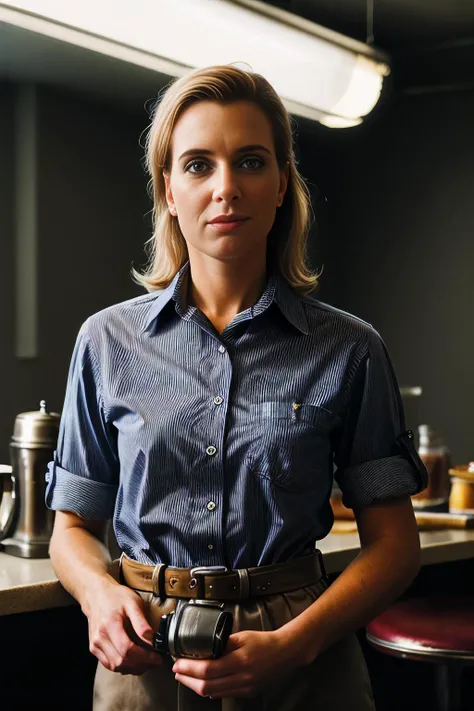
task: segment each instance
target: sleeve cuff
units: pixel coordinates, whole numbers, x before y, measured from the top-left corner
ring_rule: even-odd
[[[74,474],[60,467],[54,461],[49,463],[46,478],[47,483],[45,501],[48,509],[70,511],[86,519],[110,519],[113,515],[118,486],[107,484]]]
[[[423,490],[425,484],[416,468],[406,459],[400,455],[393,456],[365,462],[345,469],[340,475],[335,475],[343,493],[342,501],[347,508],[355,508],[369,505],[374,501],[394,497],[411,496]]]

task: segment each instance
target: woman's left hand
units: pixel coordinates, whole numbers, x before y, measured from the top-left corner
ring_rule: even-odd
[[[194,660],[181,658],[176,661],[173,667],[176,680],[188,687],[201,696],[214,698],[237,697],[251,697],[262,691],[270,682],[283,677],[302,664],[292,650],[283,642],[275,631],[243,631],[230,635],[225,655],[215,660]]]

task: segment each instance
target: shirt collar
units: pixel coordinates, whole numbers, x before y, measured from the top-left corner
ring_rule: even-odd
[[[299,330],[302,334],[307,335],[309,331],[305,307],[302,299],[297,293],[280,274],[276,273],[273,277],[275,281],[275,287],[274,300],[277,304],[281,312],[287,320]]]
[[[187,277],[189,269],[189,261],[187,261],[176,274],[166,289],[160,292],[152,303],[148,313],[144,328],[144,331],[149,331],[153,322],[157,321],[162,311],[168,303],[172,300],[178,303],[183,312],[185,309],[185,294],[187,282]]]
[[[258,301],[251,309],[252,316],[256,316],[268,308],[272,302],[276,303],[284,317],[298,329],[302,334],[308,334],[308,325],[303,302],[299,296],[279,273],[274,272],[269,275],[265,289]],[[153,323],[158,321],[161,313],[167,304],[174,300],[176,311],[184,318],[189,318],[186,296],[189,271],[189,259],[177,273],[167,288],[160,292],[150,307],[143,331],[150,331]]]

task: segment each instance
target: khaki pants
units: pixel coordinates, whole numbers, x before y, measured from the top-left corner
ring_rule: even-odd
[[[369,678],[364,658],[356,637],[352,635],[329,648],[310,665],[299,669],[282,681],[275,681],[267,691],[252,699],[242,699],[232,698],[213,700],[199,696],[186,687],[176,682],[171,669],[173,662],[167,658],[165,664],[140,676],[124,675],[106,670],[102,665],[98,664],[94,688],[94,711],[369,711],[375,710]],[[327,587],[322,581],[317,584],[287,593],[263,597],[225,606],[234,616],[234,632],[241,630],[270,630],[279,628],[306,609]],[[150,593],[143,593],[151,625],[174,605],[174,600],[166,600],[164,604]]]

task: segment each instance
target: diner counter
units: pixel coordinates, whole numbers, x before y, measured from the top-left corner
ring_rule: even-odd
[[[22,559],[0,552],[0,616],[47,609],[75,604],[74,600],[64,589],[56,578],[49,559]],[[474,530],[442,530],[421,532],[422,565],[427,565],[450,562],[474,557]],[[337,573],[342,571],[356,556],[361,548],[358,533],[336,534],[332,533],[318,543],[318,548],[323,552],[327,573]]]

